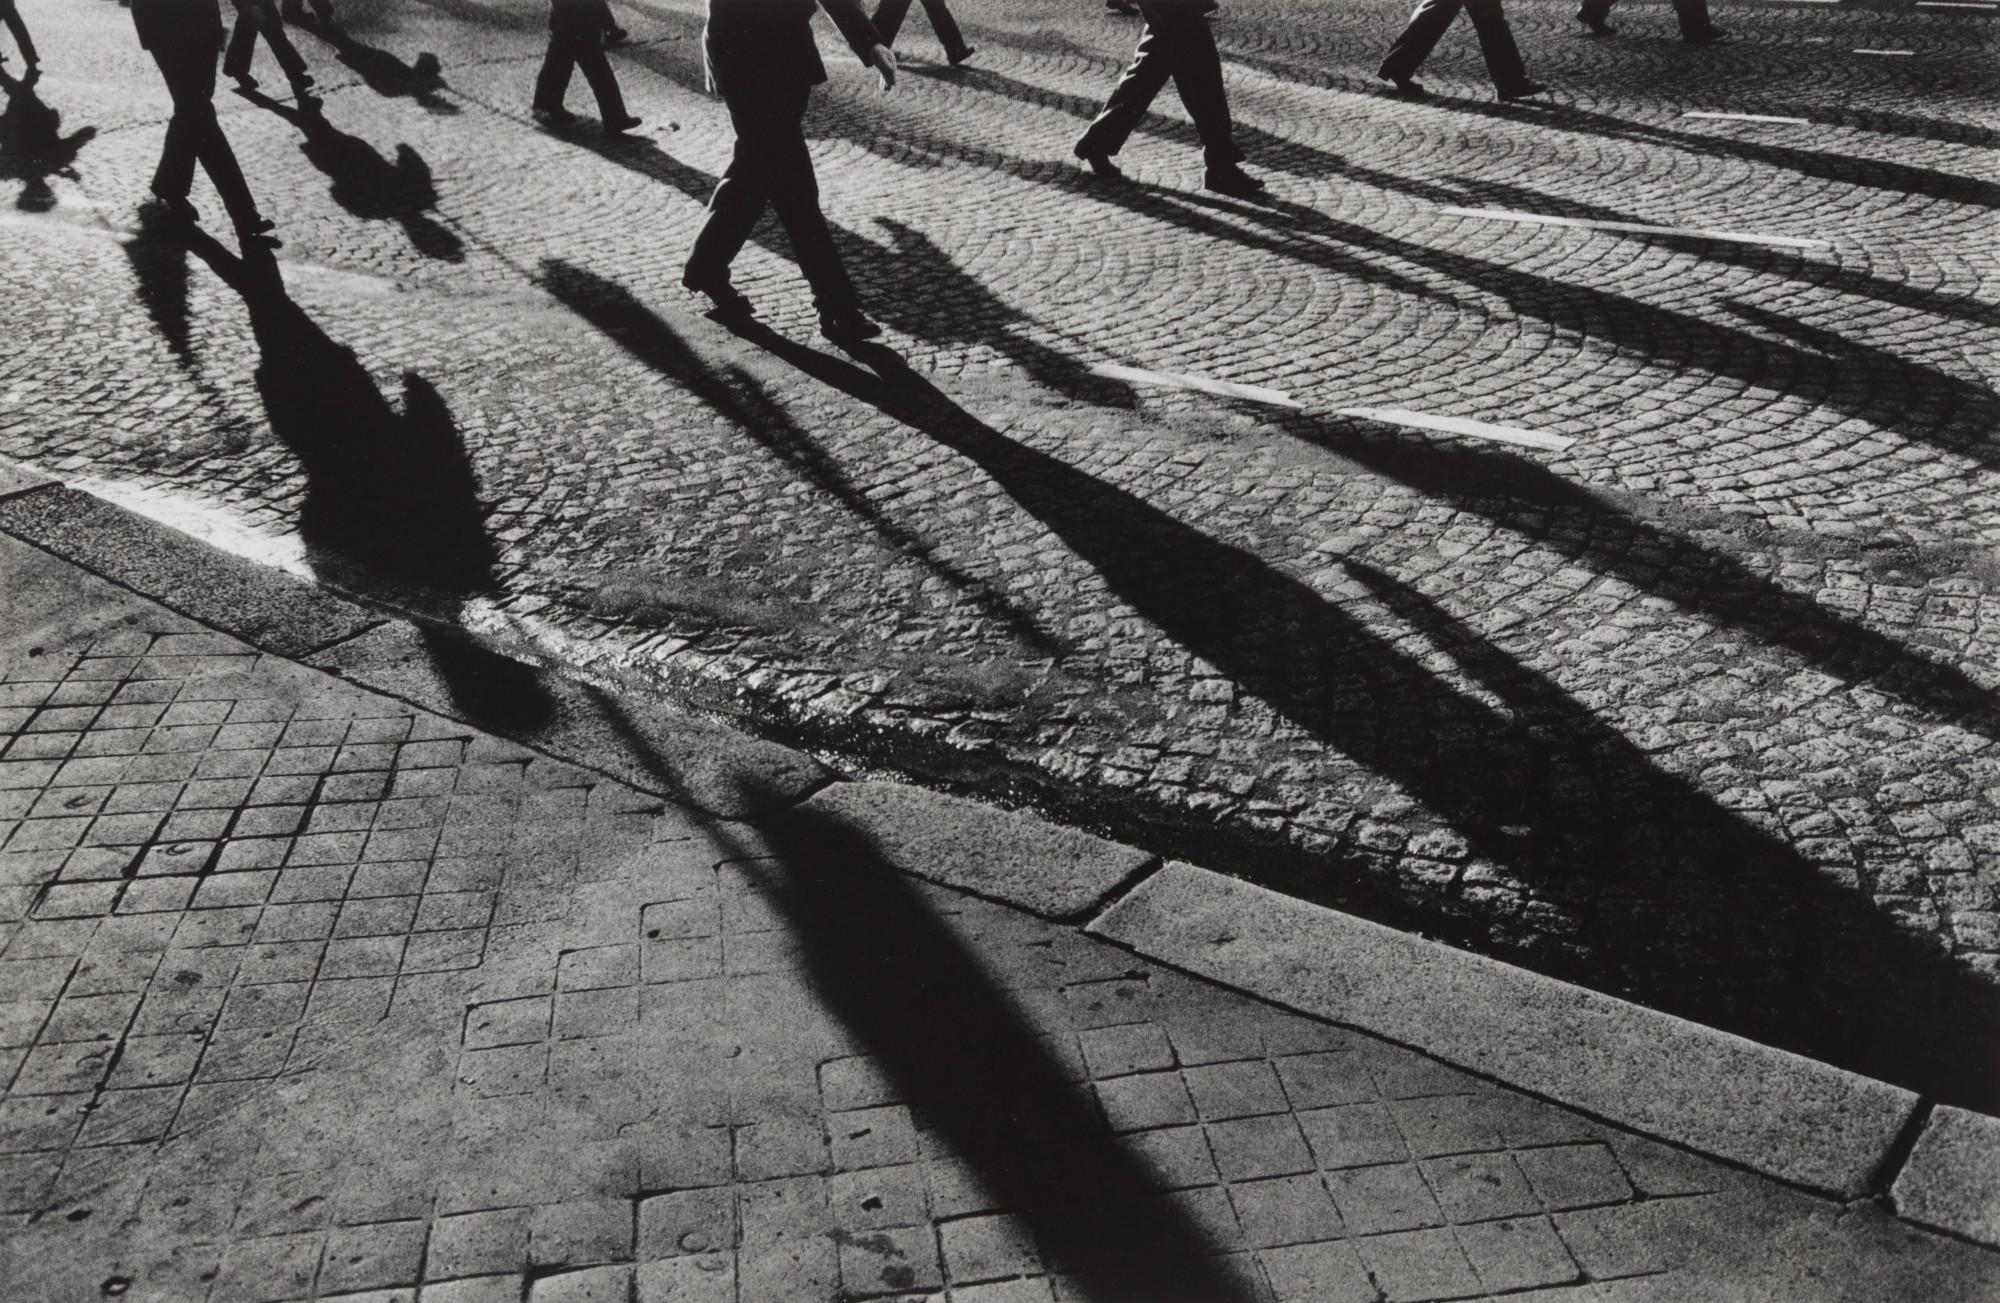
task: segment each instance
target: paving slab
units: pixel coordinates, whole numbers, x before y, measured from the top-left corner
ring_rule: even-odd
[[[1027,811],[1012,811],[906,784],[879,782],[846,782],[826,788],[804,803],[803,813],[866,838],[878,856],[906,872],[1054,918],[1078,918],[1156,861],[1143,851],[1053,823]]]
[[[1348,1025],[1361,1027],[1555,1100],[1803,1186],[1848,1198],[1860,1196],[1878,1176],[1919,1101],[1908,1091],[1414,936],[1316,906],[1192,866],[1172,863],[1091,923],[1088,930],[1147,956]]]
[[[1910,1220],[2000,1248],[2000,1119],[1942,1105],[1932,1112],[1890,1193],[1899,1212]]]

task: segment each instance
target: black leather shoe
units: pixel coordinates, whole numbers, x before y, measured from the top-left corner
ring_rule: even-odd
[[[1496,89],[1497,97],[1504,102],[1510,102],[1546,93],[1549,89],[1546,85],[1529,80]]]
[[[976,52],[975,47],[967,46],[948,53],[947,58],[948,65],[952,67],[960,66],[970,59]]]
[[[733,287],[726,271],[718,277],[708,277],[683,273],[683,286],[690,291],[704,295],[710,299],[712,316],[725,321],[746,319],[755,315],[755,310],[750,300]]]
[[[187,197],[161,195],[155,192],[145,215],[151,220],[174,226],[193,226],[199,223],[199,212]]]
[[[607,135],[623,135],[642,124],[642,118],[628,114],[621,118],[605,122],[602,127]]]
[[[1080,140],[1073,148],[1074,155],[1084,162],[1094,176],[1103,179],[1121,179],[1124,174],[1112,160],[1110,155],[1100,150],[1089,147]]]
[[[1240,167],[1232,165],[1224,168],[1211,168],[1206,171],[1204,185],[1206,189],[1234,197],[1245,198],[1255,198],[1262,195],[1266,187],[1264,182],[1242,171]]]
[[[1429,93],[1423,86],[1410,77],[1397,75],[1385,70],[1378,70],[1378,78],[1391,84],[1396,94],[1403,97],[1416,99],[1427,98]]]
[[[537,106],[532,109],[532,114],[538,122],[551,127],[566,127],[575,123],[575,115],[563,107],[547,107]]]
[[[883,332],[881,326],[869,319],[857,308],[851,307],[819,311],[819,329],[823,337],[837,344],[857,343],[879,337]]]

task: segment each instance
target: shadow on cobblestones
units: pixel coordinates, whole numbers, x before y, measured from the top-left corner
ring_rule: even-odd
[[[1678,1012],[1954,1099],[1989,1103],[2000,1096],[1993,1064],[1968,1059],[1963,1046],[2000,1020],[2000,998],[1926,939],[1903,934],[1857,893],[1822,875],[1780,837],[1662,769],[1553,682],[1491,645],[1413,589],[1379,570],[1347,562],[1352,580],[1421,637],[1422,651],[1384,637],[1323,593],[1048,454],[1013,440],[964,411],[884,347],[850,349],[869,371],[751,326],[739,333],[825,383],[872,405],[975,462],[1003,491],[1101,574],[1117,598],[1295,727],[1392,781],[1449,824],[1477,858],[1534,881],[1544,900],[1601,899],[1591,925],[1619,970],[1597,980]],[[1285,889],[1339,898],[1367,874],[1363,862],[1321,862],[1319,884],[1284,882]]]
[[[432,384],[414,372],[403,373],[401,411],[391,406],[353,351],[333,341],[288,295],[275,263],[237,257],[197,232],[188,247],[245,302],[260,353],[255,382],[273,431],[299,461],[307,482],[297,524],[312,569],[330,587],[415,613],[426,649],[459,709],[483,727],[534,730],[547,720],[549,704],[531,668],[482,650],[456,634],[467,602],[495,591],[498,551],[486,534],[476,478],[449,408]],[[175,320],[170,303],[154,311],[156,320]],[[142,295],[157,287],[141,281]]]
[[[1229,1303],[1261,1297],[1261,1290],[1218,1258],[1224,1246],[1162,1188],[1110,1131],[1088,1094],[1031,1028],[976,957],[940,921],[901,874],[881,860],[866,838],[829,816],[795,810],[767,826],[764,841],[777,858],[744,864],[770,896],[799,944],[815,996],[881,1066],[902,1097],[971,1169],[995,1203],[1030,1226],[1051,1270],[1072,1275],[1080,1298],[1107,1303]]]
[[[539,284],[560,302],[659,374],[684,387],[822,491],[833,497],[898,551],[917,560],[976,603],[983,615],[1012,632],[1022,645],[1041,655],[1059,655],[1064,649],[1039,626],[1032,613],[1019,608],[989,584],[941,557],[927,541],[884,513],[825,450],[775,402],[753,376],[736,367],[717,368],[696,355],[671,327],[622,286],[558,259],[543,262]]]
[[[1539,541],[1601,574],[1610,574],[1724,625],[1747,630],[1766,643],[1791,649],[1848,684],[1865,683],[1990,738],[2000,738],[2000,715],[1992,693],[1956,667],[1937,663],[1895,640],[1850,620],[1760,575],[1734,557],[1627,514],[1602,497],[1531,460],[1469,448],[1356,437],[1351,429],[1308,419],[1289,422],[1295,433],[1371,470],[1503,526],[1516,523],[1525,509],[1563,511],[1581,527],[1539,531]]]
[[[1992,435],[2000,425],[2000,397],[1984,386],[1882,350],[1847,341],[1796,323],[1766,322],[1778,340],[1609,291],[1553,280],[1466,255],[1434,249],[1335,219],[1311,207],[1274,199],[1261,206],[1228,205],[1197,195],[1175,194],[1176,206],[1229,212],[1280,230],[1291,229],[1432,269],[1502,300],[1511,313],[1575,333],[1659,366],[1692,368],[1750,385],[1782,384],[1787,396],[1864,420],[1902,436],[1918,439],[1989,466],[2000,467],[2000,449]]]
[[[333,48],[339,62],[355,72],[372,92],[386,98],[409,98],[427,111],[439,115],[455,115],[462,110],[443,96],[446,86],[437,57],[429,52],[420,53],[412,63],[407,63],[389,51],[368,45],[356,38],[347,28],[316,24],[311,29],[313,34]]]
[[[75,160],[85,145],[96,136],[96,127],[85,126],[65,136],[61,133],[61,113],[41,100],[33,88],[34,74],[19,79],[0,72],[0,93],[5,93],[5,109],[0,111],[0,176],[26,182],[14,206],[28,212],[46,212],[55,205],[55,197],[48,180],[52,175],[75,179]]]
[[[412,246],[423,256],[457,263],[465,258],[463,241],[431,213],[440,201],[429,164],[407,143],[397,144],[393,163],[364,139],[341,131],[316,107],[297,109],[257,92],[245,92],[244,97],[284,119],[303,133],[302,155],[331,182],[330,197],[347,212],[364,220],[392,220],[402,227]]]

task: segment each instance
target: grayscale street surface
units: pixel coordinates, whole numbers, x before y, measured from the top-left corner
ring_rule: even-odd
[[[755,322],[717,322],[680,272],[731,148],[730,119],[704,85],[700,0],[612,3],[631,40],[610,52],[638,130],[556,129],[528,112],[548,22],[539,0],[340,0],[340,27],[294,26],[323,105],[301,109],[263,49],[255,94],[217,90],[222,122],[281,244],[272,296],[198,181],[207,236],[162,235],[140,219],[170,102],[114,0],[20,0],[44,67],[32,85],[0,32],[0,498],[45,478],[411,625],[430,695],[288,653],[85,573],[121,574],[123,539],[64,525],[0,549],[0,1298],[451,1303],[1241,1300],[1974,1300],[2000,1297],[1995,1243],[1783,1185],[1136,956],[1044,915],[890,873],[796,801],[827,776],[898,780],[1015,809],[1533,970],[1988,1115],[2000,1113],[2000,51],[1993,6],[1715,1],[1725,44],[1683,45],[1665,3],[1621,3],[1615,40],[1585,36],[1567,0],[1511,0],[1507,15],[1545,98],[1499,104],[1461,19],[1403,100],[1374,78],[1404,0],[1226,0],[1212,24],[1257,203],[1203,191],[1200,148],[1170,88],[1103,181],[1070,156],[1139,34],[1095,0],[953,0],[975,57],[949,68],[919,7],[897,39],[903,77],[887,96],[821,18],[828,75],[806,120],[825,208],[880,344],[827,344],[782,232],[767,221],[735,267]],[[555,681],[613,701],[699,712],[798,760],[741,808],[662,790],[550,738]]]

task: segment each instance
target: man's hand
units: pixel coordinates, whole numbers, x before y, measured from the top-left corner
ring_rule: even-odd
[[[884,93],[893,89],[897,76],[897,61],[893,51],[889,47],[878,44],[870,49],[866,60],[877,71]]]

